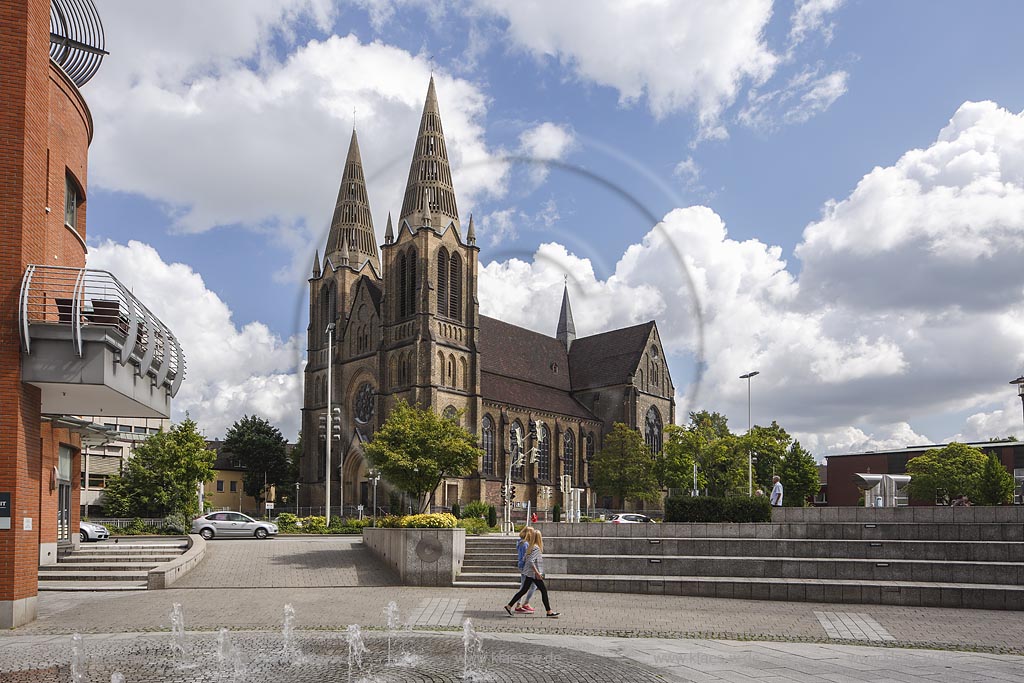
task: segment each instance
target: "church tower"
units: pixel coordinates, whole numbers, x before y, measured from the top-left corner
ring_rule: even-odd
[[[395,231],[389,224],[382,253],[387,294],[383,309],[385,346],[381,367],[389,391],[386,406],[401,398],[435,408],[437,412],[450,415],[463,410],[462,424],[475,432],[480,409],[478,344],[479,318],[477,297],[478,249],[475,245],[475,228],[471,217],[467,237],[463,238],[433,76],[431,77],[420,121],[401,212]]]

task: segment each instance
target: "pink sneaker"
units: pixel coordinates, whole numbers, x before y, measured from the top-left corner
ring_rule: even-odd
[[[516,610],[525,613],[531,613],[531,614],[535,612],[534,608],[533,608],[529,606],[524,606]]]
[[[530,609],[525,609],[520,606],[514,607],[514,611],[518,613],[524,613],[529,612],[534,610]]]

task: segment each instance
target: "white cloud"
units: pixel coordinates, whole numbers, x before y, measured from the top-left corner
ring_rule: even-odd
[[[207,288],[201,276],[185,264],[165,262],[151,246],[132,240],[126,245],[107,242],[91,248],[88,257],[88,267],[109,270],[172,330],[182,345],[187,367],[186,377],[172,404],[172,420],[181,420],[187,411],[210,438],[221,438],[230,425],[245,414],[257,414],[271,421],[291,441],[298,432],[302,399],[301,364],[305,340],[297,337],[282,341],[261,322],[252,322],[240,328],[232,321],[232,312],[218,296]]]
[[[959,432],[943,440],[946,441],[973,442],[987,441],[993,438],[1004,438],[1008,436],[1015,436],[1019,439],[1024,439],[1024,429],[1022,429],[1022,409],[1021,402],[1015,397],[1011,397],[1004,401],[1002,407],[988,412],[978,412],[971,415],[965,420],[964,428]]]
[[[545,122],[523,132],[519,137],[520,147],[519,151],[522,156],[539,162],[563,160],[576,144],[575,132],[569,126],[562,126],[549,122]],[[537,163],[530,169],[530,176],[535,185],[543,183],[550,171],[549,167],[543,163]]]
[[[480,217],[477,222],[477,229],[478,239],[485,240],[491,246],[495,246],[505,242],[510,242],[518,239],[521,230],[531,231],[540,229],[548,234],[560,218],[557,202],[552,198],[541,205],[537,211],[531,214],[515,207],[498,210]]]
[[[1012,114],[989,102],[964,104],[930,147],[909,152],[890,167],[871,170],[847,199],[828,203],[822,220],[808,226],[796,253],[801,262],[799,278],[784,260],[781,249],[756,240],[736,241],[729,237],[722,219],[706,206],[669,211],[657,228],[626,250],[606,280],[597,279],[592,263],[558,244],[545,244],[532,255],[481,267],[481,304],[487,313],[551,334],[557,318],[562,273],[569,272],[578,333],[586,335],[655,318],[673,360],[677,385],[683,385],[689,357],[703,347],[704,370],[698,405],[679,405],[680,418],[692,408],[706,408],[745,418],[747,394],[739,375],[755,369],[762,373],[751,383],[754,422],[777,420],[819,454],[919,445],[931,441],[914,424],[927,421],[929,436],[980,439],[1021,432],[1007,379],[1024,367],[1024,281],[1019,274],[1024,248],[1024,114]],[[1006,407],[991,410],[993,392],[1007,391]],[[703,328],[699,326],[692,304],[694,290],[701,304]],[[694,286],[689,287],[680,264],[685,263]],[[944,415],[949,422],[946,428],[935,426]]]
[[[195,232],[235,223],[272,236],[287,262],[282,264],[293,279],[308,268],[313,245],[323,245],[340,179],[355,110],[374,221],[381,242],[387,211],[398,213],[431,67],[428,57],[376,42],[364,43],[354,36],[332,37],[295,46],[289,30],[310,21],[323,30],[331,24],[332,3],[294,0],[287,3],[212,3],[176,5],[142,2],[113,4],[103,8],[110,57],[86,92],[97,125],[90,162],[91,186],[141,195],[163,205],[177,230]],[[485,143],[483,124],[489,101],[475,84],[434,71],[460,209],[466,211],[480,198],[502,196],[508,167]],[[274,44],[273,36],[283,45],[281,57],[259,46]],[[132,59],[115,59],[117,54],[132,55]]]
[[[842,5],[845,0],[796,0],[791,21],[791,27],[789,36],[790,44],[794,46],[804,41],[808,34],[817,32],[821,33],[826,44],[831,42],[834,29],[834,22],[828,21],[828,15],[837,11]]]
[[[848,72],[840,70],[821,75],[821,65],[814,68],[807,68],[789,80],[784,88],[762,93],[752,89],[748,94],[748,103],[738,114],[738,121],[749,127],[766,131],[777,129],[780,125],[804,123],[827,109],[847,91]]]
[[[573,71],[579,78],[617,89],[622,103],[629,104],[645,99],[650,111],[659,118],[684,109],[696,112],[703,138],[725,137],[719,115],[734,101],[741,88],[765,81],[773,72],[778,60],[765,44],[764,31],[772,12],[769,0],[678,3],[672,0],[641,0],[625,3],[612,0],[591,1],[583,13],[574,3],[552,3],[539,0],[482,0],[477,4],[507,20],[509,39],[539,59],[554,58]]]

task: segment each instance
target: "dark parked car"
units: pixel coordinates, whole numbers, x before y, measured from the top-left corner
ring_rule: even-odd
[[[192,522],[191,533],[197,533],[207,540],[217,537],[252,537],[263,539],[278,533],[278,526],[271,522],[257,520],[239,512],[225,511],[208,513],[195,519]]]

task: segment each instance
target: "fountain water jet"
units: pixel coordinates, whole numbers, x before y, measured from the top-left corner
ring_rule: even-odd
[[[85,683],[85,656],[83,646],[83,639],[81,634],[75,633],[72,637],[71,676],[72,683]]]
[[[348,626],[346,634],[348,645],[348,681],[351,683],[352,679],[352,671],[353,661],[361,671],[362,669],[362,657],[367,651],[364,643],[359,625],[354,624]]]
[[[185,653],[185,629],[183,612],[181,603],[172,603],[171,623],[172,625],[172,648],[179,657],[183,657]]]
[[[465,680],[483,680],[481,674],[475,670],[475,661],[482,651],[482,640],[475,630],[470,619],[465,618],[463,625],[464,665],[462,678]]]
[[[283,632],[283,647],[285,656],[288,657],[292,656],[294,647],[294,628],[295,610],[291,604],[284,605],[284,616],[282,634]]]
[[[115,672],[111,674],[110,683],[125,683],[125,679],[123,675],[119,672]]]
[[[392,640],[396,631],[400,628],[399,609],[396,602],[390,601],[384,611],[386,616],[387,638],[387,656],[386,663],[389,667],[393,663],[392,656]]]

